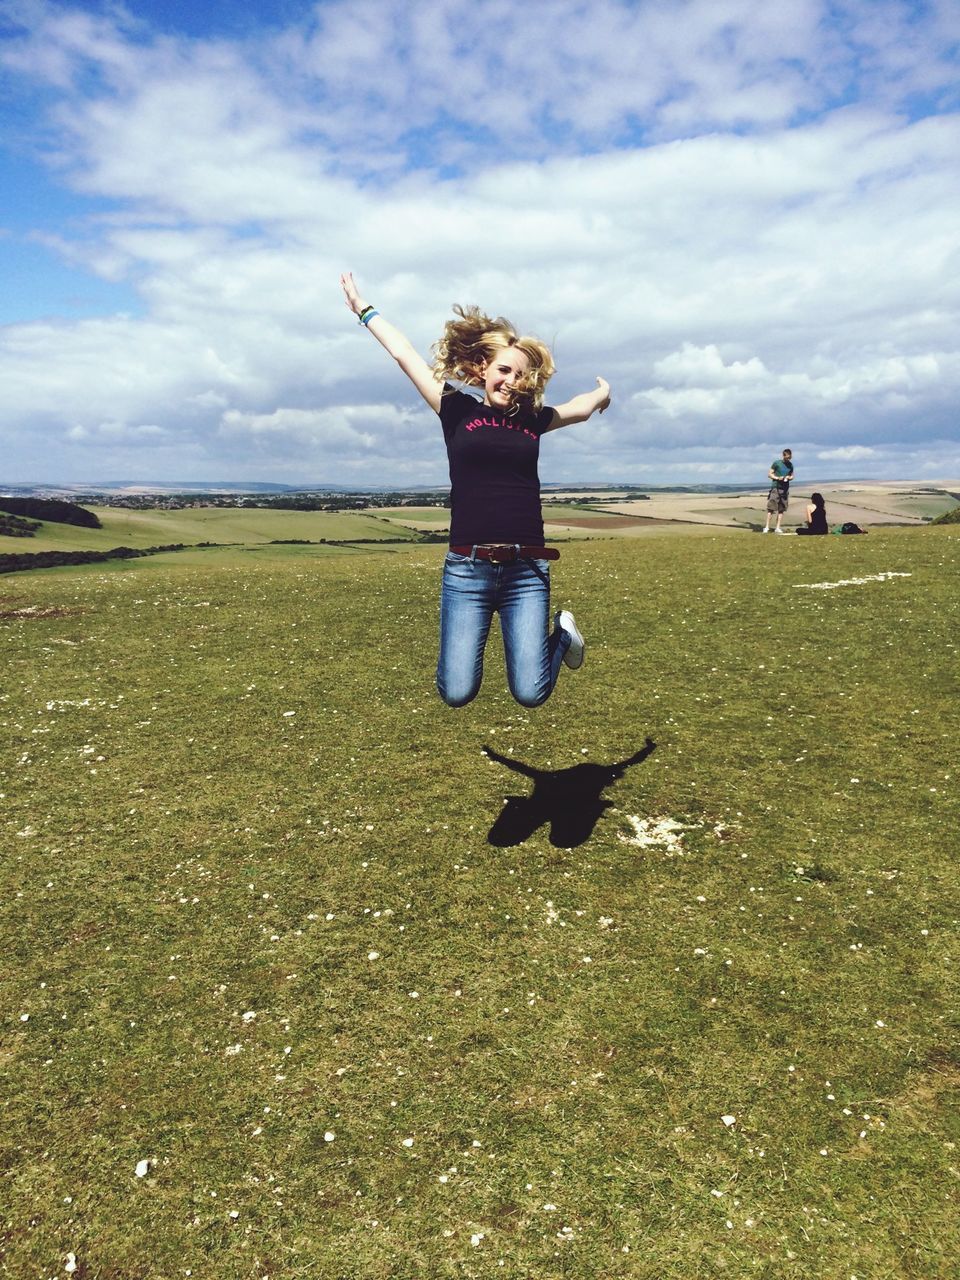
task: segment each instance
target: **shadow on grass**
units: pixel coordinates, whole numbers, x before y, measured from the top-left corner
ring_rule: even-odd
[[[504,807],[488,833],[488,843],[498,847],[512,847],[522,844],[544,825],[549,825],[550,843],[559,848],[573,848],[581,845],[589,839],[600,817],[613,802],[602,797],[603,791],[621,778],[630,767],[640,763],[654,751],[656,744],[648,737],[645,745],[631,757],[610,765],[584,763],[565,769],[550,771],[538,769],[500,754],[488,746],[482,748],[489,758],[533,781],[533,792],[528,796],[507,796]]]

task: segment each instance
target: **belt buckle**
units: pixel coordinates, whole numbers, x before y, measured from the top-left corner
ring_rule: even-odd
[[[490,548],[488,552],[488,558],[490,562],[497,564],[513,563],[517,558],[517,547],[504,545]]]

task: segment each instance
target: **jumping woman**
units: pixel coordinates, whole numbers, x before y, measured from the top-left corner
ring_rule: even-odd
[[[494,612],[499,613],[510,692],[524,706],[539,706],[551,695],[562,663],[574,669],[582,665],[585,644],[571,613],[559,610],[549,633],[549,561],[559,557],[557,549],[544,547],[538,463],[541,436],[550,430],[585,421],[610,405],[608,382],[598,376],[596,388],[554,408],[542,406],[543,391],[555,368],[549,348],[535,338],[520,336],[505,318],[490,318],[475,307],[457,308],[435,347],[432,367],[413,347],[406,337],[360,296],[350,272],[340,276],[346,304],[406,374],[428,405],[439,415],[448,454],[451,485],[450,545],[443,571],[437,688],[449,706],[463,706],[477,695],[482,679],[484,650]],[[482,391],[482,400],[455,388],[455,383]]]

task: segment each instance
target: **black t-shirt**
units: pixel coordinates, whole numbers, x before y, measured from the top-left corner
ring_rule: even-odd
[[[825,534],[828,532],[828,525],[824,506],[815,506],[809,520],[809,526],[812,533]]]
[[[543,531],[538,470],[540,436],[551,421],[553,410],[544,406],[536,414],[511,416],[445,384],[439,412],[448,454],[451,488],[451,546],[496,543],[543,546]]]

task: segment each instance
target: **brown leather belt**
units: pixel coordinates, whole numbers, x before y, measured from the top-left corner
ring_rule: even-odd
[[[455,554],[499,564],[512,563],[519,559],[557,560],[560,556],[560,551],[555,548],[542,546],[538,547],[511,545],[478,545],[474,546],[450,546],[449,550]]]

